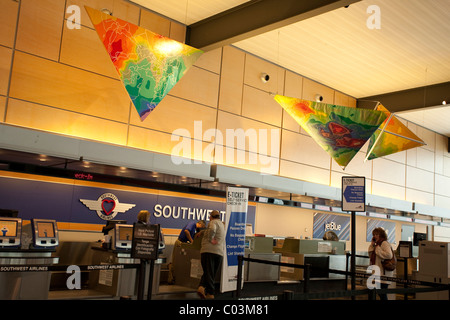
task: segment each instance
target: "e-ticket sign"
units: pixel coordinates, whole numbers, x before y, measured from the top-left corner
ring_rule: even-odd
[[[365,212],[365,200],[366,196],[365,187],[365,177],[353,177],[350,176],[346,177],[342,177],[342,211],[361,212]]]
[[[238,265],[238,256],[241,255],[243,256],[245,252],[245,240],[247,216],[249,190],[245,188],[228,187],[227,189],[225,227],[226,234],[225,239],[225,249],[222,266],[221,292],[231,291],[236,290]]]

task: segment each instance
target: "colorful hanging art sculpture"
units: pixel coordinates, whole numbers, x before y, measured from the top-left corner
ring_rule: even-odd
[[[145,29],[94,9],[86,7],[87,12],[123,83],[142,121],[149,115],[188,70],[204,52],[202,51]]]
[[[297,122],[341,167],[345,168],[367,141],[383,122],[386,118],[386,114],[380,111],[354,108],[321,103],[278,95],[274,98]]]
[[[402,122],[386,109],[383,105],[379,104],[376,108],[376,110],[384,112],[387,118],[379,128],[374,133],[370,139],[366,160],[371,160],[388,155],[425,145],[426,143],[405,126]]]

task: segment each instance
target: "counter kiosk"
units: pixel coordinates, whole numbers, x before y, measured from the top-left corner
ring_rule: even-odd
[[[274,240],[272,237],[258,236],[246,236],[245,241],[245,257],[276,262],[281,262],[281,253],[273,253],[273,246]],[[280,265],[275,265],[265,264],[245,261],[244,266],[244,281],[262,282],[263,281],[280,281]]]
[[[446,285],[450,284],[450,243],[446,242],[440,242],[423,240],[419,242],[419,269],[415,276],[416,280]],[[427,292],[420,292],[416,293],[416,300],[449,300],[449,293],[447,289],[443,291]]]
[[[136,264],[139,264],[139,259],[135,259],[131,258],[131,253],[133,226],[126,224],[126,221],[120,220],[111,220],[107,222],[107,225],[102,229],[105,239],[104,243],[96,243],[92,244],[91,249],[95,251],[92,256],[92,265]],[[136,293],[137,269],[106,269],[104,270],[91,270],[89,277],[89,288],[102,293],[113,296],[134,296]]]
[[[92,256],[92,265],[136,264],[136,268],[123,269],[119,268],[115,269],[95,270],[91,271],[89,277],[89,288],[96,291],[115,297],[132,296],[136,296],[137,292],[138,270],[138,266],[140,263],[140,259],[136,259],[131,256],[132,243],[133,237],[133,225],[126,224],[126,221],[118,220],[110,220],[102,230],[105,237],[105,242],[92,244],[91,249],[95,251]],[[158,259],[155,264],[155,268],[152,283],[152,292],[157,293],[159,288],[160,268],[162,260]],[[147,284],[149,280],[149,271],[147,267],[145,274],[145,283]],[[160,241],[160,253],[164,248],[164,241]],[[162,234],[160,239],[163,239]]]
[[[58,231],[56,221],[52,220],[34,219],[29,223],[24,224],[21,218],[6,216],[0,217],[0,266],[1,270],[0,275],[0,300],[14,300],[18,299],[29,300],[43,300],[48,298],[50,284],[51,272],[47,270],[49,266],[58,263],[58,258],[53,256],[55,249],[58,245]]]
[[[311,270],[310,279],[342,279],[346,276],[327,272],[327,268],[344,271],[346,270],[345,242],[339,241],[334,241],[310,239],[301,239],[287,238],[283,240],[279,240],[277,244],[274,248],[275,252],[281,253],[282,257],[282,262],[302,265],[307,264],[311,265]],[[281,270],[281,280],[303,280],[303,269],[284,267]]]
[[[200,252],[203,233],[200,233],[194,237],[193,243],[181,243],[181,245],[174,245],[172,256],[172,271],[174,284],[180,286],[197,289],[203,272],[201,264],[201,256]],[[220,271],[215,279],[219,282],[220,276]]]
[[[21,218],[7,217],[0,217],[0,249],[16,249],[20,248],[21,242],[21,238],[22,220]]]

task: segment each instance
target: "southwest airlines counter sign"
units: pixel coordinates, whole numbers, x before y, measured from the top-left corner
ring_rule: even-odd
[[[225,229],[226,231],[224,256],[222,266],[221,292],[236,290],[238,265],[238,255],[244,255],[245,251],[245,237],[248,206],[248,189],[244,188],[238,188],[228,187],[227,190],[226,214]]]

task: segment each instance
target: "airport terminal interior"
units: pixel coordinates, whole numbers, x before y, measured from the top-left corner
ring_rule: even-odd
[[[224,300],[448,300],[450,296],[450,87],[450,1],[336,0],[309,1],[281,0],[0,0],[0,267],[0,300]],[[220,248],[220,267],[210,275],[215,293],[200,292],[205,273],[205,240]],[[223,235],[213,226],[216,211],[223,224]]]

